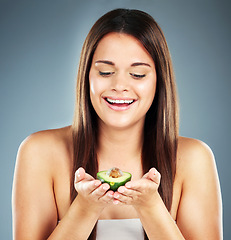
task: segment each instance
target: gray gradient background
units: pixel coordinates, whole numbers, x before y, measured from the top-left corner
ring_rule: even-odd
[[[135,8],[146,11],[152,15],[160,25],[165,33],[172,57],[177,81],[181,109],[180,126],[180,134],[186,136],[203,140],[211,147],[215,155],[222,189],[224,212],[224,236],[227,240],[231,238],[230,220],[231,216],[230,171],[231,167],[230,158],[230,110],[231,100],[230,96],[231,84],[230,78],[231,34],[230,28],[231,18],[229,1],[218,1],[213,0],[207,1],[193,0],[195,1],[151,0],[140,1],[134,0],[113,1],[109,0],[81,1],[68,0],[58,1],[43,0],[37,1],[22,1],[1,0],[0,5],[0,109],[1,113],[0,176],[1,195],[0,200],[0,235],[3,240],[12,239],[11,195],[13,175],[16,155],[18,147],[22,140],[30,134],[40,130],[61,127],[72,123],[75,93],[75,81],[80,50],[85,37],[93,23],[107,11],[119,7]]]

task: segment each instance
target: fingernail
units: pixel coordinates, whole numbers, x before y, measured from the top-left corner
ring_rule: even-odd
[[[116,198],[120,198],[120,195],[119,194],[115,194],[114,197]]]
[[[109,193],[109,195],[108,193],[109,197],[113,197],[113,193]]]
[[[157,170],[154,168],[153,174],[156,175],[157,174]]]
[[[77,179],[78,178],[80,178],[79,168],[76,172]]]
[[[120,203],[118,202],[120,201],[116,200],[112,202],[114,203],[112,204],[118,205]]]
[[[155,168],[151,168],[149,172],[154,175],[156,174],[156,169]]]
[[[97,181],[93,184],[96,186],[99,186],[101,183]]]
[[[104,190],[108,190],[110,188],[106,185],[104,186],[103,187]]]

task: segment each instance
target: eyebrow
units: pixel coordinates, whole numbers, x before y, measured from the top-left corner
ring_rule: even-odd
[[[109,65],[115,66],[116,65],[112,62],[107,60],[99,60],[94,63],[103,63]]]
[[[132,67],[137,66],[146,66],[151,67],[150,64],[141,62],[136,62],[131,65]]]
[[[146,66],[151,67],[150,64],[141,62],[136,62],[130,65],[133,67],[138,66]],[[104,60],[99,60],[94,63],[103,63],[108,65],[115,66],[115,65],[112,61]]]

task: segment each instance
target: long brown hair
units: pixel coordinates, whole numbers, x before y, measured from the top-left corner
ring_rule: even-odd
[[[143,173],[147,172],[151,167],[155,167],[161,174],[161,183],[159,187],[159,192],[168,210],[170,211],[172,202],[173,186],[176,169],[176,157],[178,133],[178,109],[176,89],[171,59],[167,44],[164,35],[162,31],[154,19],[148,14],[139,10],[119,9],[115,9],[102,16],[92,27],[85,41],[82,49],[78,72],[76,92],[76,104],[73,125],[73,141],[74,147],[73,166],[71,184],[73,181],[75,171],[81,166],[85,168],[88,173],[95,177],[98,170],[98,166],[96,149],[97,143],[97,115],[91,104],[89,90],[89,73],[93,55],[100,40],[107,34],[113,32],[118,32],[128,34],[138,39],[150,54],[155,64],[157,76],[157,80],[156,93],[152,104],[146,115],[144,130],[144,135],[142,153],[142,159]],[[77,194],[73,184],[71,186],[71,200],[73,201]],[[96,233],[95,227],[88,239],[95,239]],[[147,239],[146,233],[145,238]]]

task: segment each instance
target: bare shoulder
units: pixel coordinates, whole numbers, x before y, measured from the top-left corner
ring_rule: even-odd
[[[188,189],[187,187],[191,188],[193,183],[200,182],[200,181],[205,183],[209,181],[214,183],[219,189],[219,182],[216,164],[215,160],[214,155],[211,149],[206,143],[201,140],[183,137],[180,137],[178,142],[177,161],[177,172],[181,179],[184,192]]]
[[[183,137],[179,137],[178,146],[178,150],[180,155],[188,155],[189,158],[191,156],[189,155],[198,154],[206,154],[213,155],[212,152],[212,151],[208,145],[204,142],[200,140],[191,138]]]
[[[21,147],[25,148],[29,147],[33,147],[33,149],[37,147],[39,148],[42,147],[44,151],[45,150],[54,145],[59,144],[63,144],[67,141],[68,141],[71,134],[71,126],[61,128],[48,130],[40,131],[32,134],[25,139],[20,146],[21,149]]]
[[[188,138],[184,137],[180,137],[179,139],[178,146],[177,156],[179,169],[183,172],[185,176],[188,176],[188,171],[192,172],[193,171],[197,171],[197,172],[201,171],[212,170],[211,168],[216,168],[215,163],[215,161],[213,153],[211,149],[207,144],[200,140],[196,139]]]
[[[54,192],[55,173],[68,164],[67,162],[71,142],[71,129],[69,127],[59,129],[42,131],[32,134],[23,141],[19,148],[16,162],[15,169],[12,193],[13,230],[14,237],[18,239],[47,239],[47,238],[56,226],[58,217],[57,208]]]
[[[17,160],[24,161],[30,161],[27,163],[34,163],[27,166],[34,166],[34,164],[42,164],[47,167],[50,165],[51,167],[54,163],[55,159],[57,159],[57,156],[67,154],[71,151],[72,146],[71,141],[72,141],[71,136],[71,126],[62,128],[49,130],[40,131],[32,134],[25,139],[21,144],[18,151],[18,155]]]

